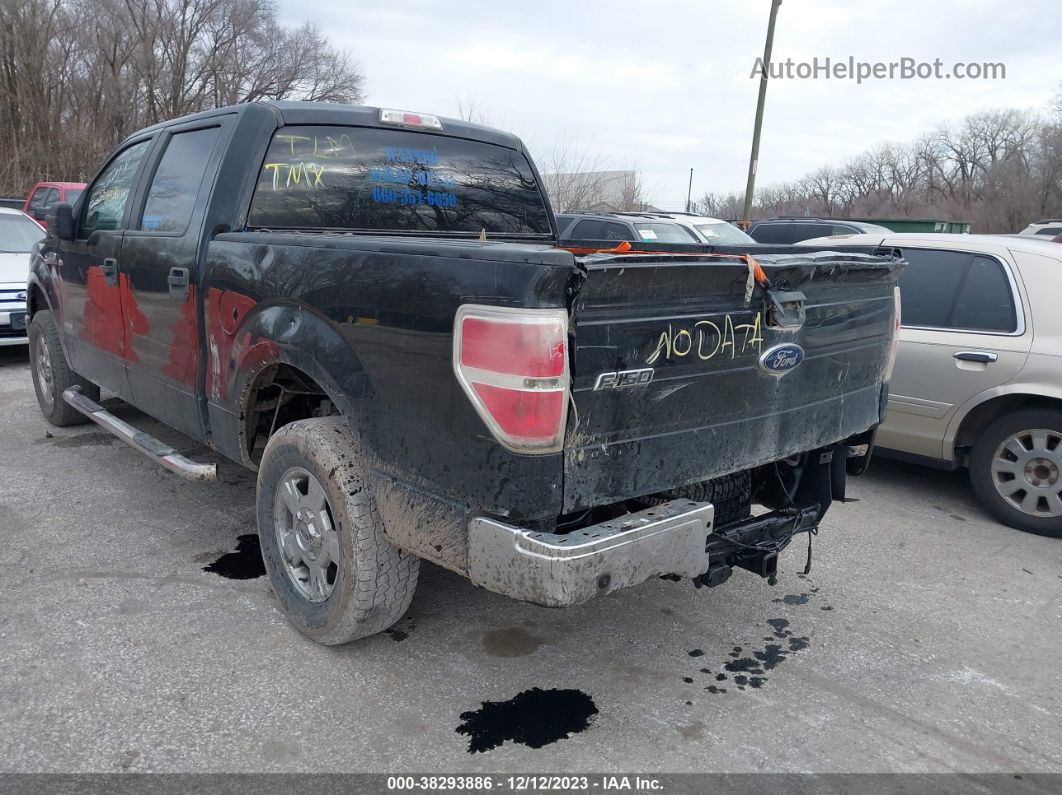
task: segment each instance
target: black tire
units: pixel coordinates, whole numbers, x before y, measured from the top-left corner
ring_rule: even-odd
[[[1062,437],[1062,411],[1042,408],[1020,410],[998,418],[981,433],[970,457],[969,475],[974,494],[988,511],[1002,523],[1022,531],[1055,538],[1062,537],[1062,515],[1037,516],[1021,510],[1015,503],[1003,496],[997,488],[997,479],[1004,484],[1011,478],[1022,478],[1023,474],[995,473],[992,468],[997,452],[1007,440],[1023,432],[1044,429]],[[1049,491],[1057,496],[1062,490],[1058,462],[1062,455],[1062,442],[1058,442],[1054,448],[1049,448],[1049,455],[1041,460],[1046,461],[1045,468],[1033,477],[1048,476],[1039,482],[1050,485]],[[1018,499],[1028,493],[1039,493],[1020,491],[1014,495]],[[1039,506],[1047,507],[1046,499]],[[1027,443],[1032,444],[1030,436]]]
[[[656,496],[644,499],[648,504],[659,504],[672,499],[683,498],[701,502],[712,502],[715,510],[713,523],[715,527],[722,527],[747,518],[751,515],[752,492],[751,471],[746,470],[710,480],[684,486]]]
[[[263,455],[257,481],[258,528],[264,560],[274,591],[287,618],[302,633],[324,645],[339,645],[383,631],[399,620],[408,608],[415,590],[419,571],[419,559],[393,546],[385,537],[375,501],[364,478],[354,439],[342,418],[332,417],[297,421],[281,428],[270,438]],[[304,579],[290,570],[277,529],[279,521],[288,540],[311,537],[296,530],[287,530],[287,523],[294,520],[294,512],[276,517],[286,509],[278,508],[278,491],[294,471],[311,473],[323,489],[327,504],[327,519],[338,534],[338,562],[328,564],[330,593],[317,602],[304,589],[313,590],[309,573]]]
[[[40,310],[33,315],[28,332],[31,372],[37,400],[43,416],[54,426],[63,427],[91,422],[88,418],[65,402],[62,395],[65,390],[73,386],[79,386],[86,397],[98,402],[100,395],[99,388],[72,370],[66,361],[53,315],[50,310]],[[40,359],[41,347],[45,345],[47,365],[43,366]],[[51,396],[42,380],[46,380],[50,376]]]

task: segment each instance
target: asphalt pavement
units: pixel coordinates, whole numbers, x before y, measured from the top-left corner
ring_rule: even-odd
[[[218,484],[185,483],[93,425],[54,429],[38,415],[24,349],[0,349],[0,526],[4,547],[0,594],[0,771],[236,771],[331,772],[581,771],[1062,772],[1062,697],[1058,686],[1062,643],[1062,541],[1020,533],[994,522],[974,501],[964,476],[875,459],[870,474],[849,483],[854,501],[832,507],[814,544],[813,569],[803,577],[807,545],[800,540],[783,554],[777,587],[743,571],[712,591],[658,579],[566,611],[529,606],[484,591],[451,573],[426,563],[409,613],[390,632],[340,648],[319,647],[288,626],[255,560],[254,475],[221,458]],[[127,406],[119,415],[201,460],[220,459]],[[563,723],[565,737],[536,734],[534,723],[542,710]]]

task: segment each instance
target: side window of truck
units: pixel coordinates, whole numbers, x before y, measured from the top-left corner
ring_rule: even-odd
[[[141,163],[150,145],[150,139],[131,145],[113,159],[89,190],[89,194],[85,203],[78,236],[85,239],[97,230],[112,230],[121,228],[128,199]]]
[[[32,212],[38,212],[43,206],[48,190],[47,188],[41,187],[36,190],[28,205],[28,209]]]
[[[209,160],[221,128],[214,126],[208,128],[176,133],[170,137],[164,153],[152,178],[139,228],[145,231],[184,233],[188,227]]]

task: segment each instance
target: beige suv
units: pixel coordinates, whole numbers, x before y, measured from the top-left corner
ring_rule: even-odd
[[[907,234],[837,236],[804,241],[816,245],[872,245],[898,248],[909,263],[901,278],[902,318],[899,353],[891,381],[886,421],[879,429],[876,441],[878,453],[944,468],[968,467],[973,491],[986,508],[1001,521],[1020,530],[1062,538],[1062,246],[1043,240],[987,235]]]

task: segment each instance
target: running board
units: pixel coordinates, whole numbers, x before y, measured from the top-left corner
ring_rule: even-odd
[[[179,452],[146,433],[139,430],[111,414],[98,404],[81,393],[77,385],[64,391],[63,398],[68,404],[107,430],[121,440],[154,460],[160,465],[187,479],[197,481],[209,481],[217,479],[217,465],[197,463],[183,456]]]

